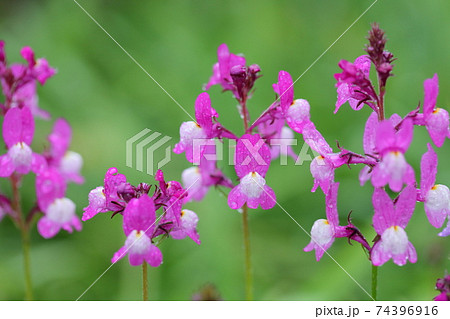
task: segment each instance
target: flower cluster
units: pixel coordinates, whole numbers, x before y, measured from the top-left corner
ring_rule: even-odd
[[[144,261],[154,267],[158,267],[162,262],[162,254],[158,246],[161,241],[169,236],[175,239],[191,238],[195,243],[200,244],[199,236],[196,229],[198,221],[198,217],[193,211],[182,208],[187,192],[177,181],[166,182],[162,171],[158,170],[155,177],[157,184],[151,185],[144,183],[134,186],[128,182],[126,176],[120,173],[113,167],[106,172],[103,185],[92,190],[89,194],[89,205],[84,208],[83,221],[88,220],[100,213],[112,212],[112,217],[118,214],[123,215],[123,228],[126,238],[125,243],[112,257],[111,262],[115,263],[128,253],[129,263],[133,266],[141,265]],[[156,211],[162,207],[162,211],[158,217]],[[152,194],[149,193],[154,186]]]
[[[385,49],[386,39],[383,31],[375,24],[369,34],[369,44],[366,48],[367,55],[359,56],[353,63],[343,60],[338,63],[343,72],[334,75],[337,81],[337,99],[335,113],[347,101],[354,110],[361,110],[365,104],[373,110],[367,120],[362,140],[364,154],[359,154],[343,148],[338,144],[338,152],[333,150],[311,120],[309,103],[304,99],[295,99],[292,77],[287,71],[280,71],[273,89],[279,98],[250,125],[247,104],[255,81],[259,76],[260,68],[256,65],[247,66],[244,57],[230,53],[227,46],[223,43],[218,49],[218,61],[213,67],[213,74],[205,89],[209,89],[213,85],[220,85],[224,91],[230,91],[239,103],[238,110],[244,121],[245,133],[240,137],[224,128],[218,121],[218,113],[213,109],[208,93],[200,93],[195,104],[196,121],[182,123],[180,130],[180,141],[173,150],[177,153],[185,152],[187,161],[198,165],[183,171],[183,182],[191,188],[186,200],[201,200],[211,186],[221,185],[232,188],[228,196],[228,205],[233,209],[239,209],[245,204],[250,208],[271,209],[275,204],[275,192],[266,184],[265,176],[272,160],[283,154],[297,158],[287,142],[296,132],[302,135],[305,141],[318,155],[311,163],[310,170],[314,179],[313,192],[319,187],[325,195],[327,219],[320,219],[315,222],[311,232],[311,243],[305,247],[305,251],[315,250],[318,261],[336,238],[343,237],[359,242],[366,248],[374,265],[379,266],[391,258],[398,265],[417,261],[415,249],[408,239],[405,229],[414,210],[417,201],[424,202],[428,219],[434,227],[441,227],[450,212],[450,191],[445,185],[435,184],[437,165],[437,156],[430,144],[422,159],[420,189],[416,189],[416,175],[411,165],[407,162],[405,155],[412,141],[414,126],[425,126],[436,146],[441,148],[446,138],[450,137],[448,112],[441,108],[436,108],[438,89],[437,75],[425,81],[425,95],[422,114],[419,107],[402,117],[393,113],[389,119],[385,119],[384,98],[386,82],[392,74],[394,56]],[[348,224],[340,227],[337,206],[337,196],[339,184],[335,181],[335,170],[339,167],[353,164],[363,164],[359,179],[362,186],[370,180],[374,190],[372,202],[374,208],[373,225],[377,235],[372,246],[348,217]],[[216,163],[214,140],[221,141],[226,137],[237,141],[234,164],[239,183],[234,186],[218,168]],[[378,79],[376,87],[369,76],[373,66]],[[393,200],[384,189],[386,187],[400,195]],[[439,235],[446,236],[450,234],[448,225]],[[273,142],[278,140],[283,141],[277,144]]]
[[[260,76],[261,68],[255,64],[247,66],[245,57],[230,53],[226,44],[221,44],[218,49],[218,61],[213,67],[213,75],[203,89],[207,90],[214,85],[220,85],[224,91],[231,91],[238,104],[238,112],[244,123],[244,134],[236,134],[225,128],[218,120],[219,115],[211,105],[211,100],[208,93],[204,92],[199,95],[195,103],[195,121],[183,122],[180,128],[180,142],[174,147],[174,152],[179,154],[184,152],[187,160],[197,166],[186,169],[182,175],[183,183],[185,187],[189,186],[189,193],[186,200],[202,200],[211,186],[232,188],[228,195],[228,204],[231,209],[240,209],[245,205],[250,208],[270,209],[276,204],[275,192],[266,184],[265,176],[272,161],[281,155],[288,155],[297,158],[289,144],[294,134],[292,130],[301,130],[303,126],[309,123],[309,103],[305,100],[293,100],[292,87],[292,80],[287,72],[280,71],[280,82],[272,86],[279,98],[250,125],[250,114],[246,103],[252,95],[255,82]],[[235,185],[223,173],[217,166],[216,146],[215,141],[223,142],[224,139],[234,140],[236,144],[234,164],[239,183]]]
[[[34,217],[37,213],[42,213],[37,225],[39,233],[46,238],[54,237],[61,229],[71,232],[75,229],[81,231],[81,223],[75,212],[75,204],[69,199],[65,197],[68,182],[83,183],[83,178],[80,173],[83,162],[79,154],[69,150],[71,139],[71,128],[67,121],[61,118],[56,120],[52,131],[48,138],[49,146],[40,154],[34,151],[31,147],[35,131],[35,117],[50,119],[50,114],[38,107],[37,83],[44,85],[56,72],[45,59],[35,59],[33,50],[25,46],[20,52],[26,63],[8,65],[4,48],[4,42],[0,40],[0,80],[4,97],[4,102],[0,104],[0,112],[3,117],[2,135],[8,152],[0,156],[0,177],[10,179],[13,195],[11,199],[0,193],[0,218],[7,214],[23,230],[29,229]],[[26,216],[21,211],[19,192],[23,176],[32,173],[36,174],[36,204]]]
[[[437,155],[432,145],[428,143],[427,150],[422,157],[420,168],[420,188],[418,188],[414,169],[407,161],[405,155],[413,139],[414,126],[425,126],[435,147],[441,147],[450,136],[448,111],[436,107],[438,91],[438,75],[424,81],[425,94],[422,114],[419,106],[403,117],[394,113],[387,119],[385,115],[384,95],[387,80],[392,74],[394,59],[392,53],[385,50],[386,39],[383,31],[375,24],[369,34],[369,44],[366,48],[367,55],[359,56],[353,63],[343,60],[338,63],[343,72],[335,74],[337,92],[336,113],[342,105],[348,102],[352,109],[359,110],[365,105],[373,109],[366,122],[362,140],[364,155],[353,152],[343,148],[338,144],[339,151],[334,153],[323,137],[311,124],[303,125],[302,134],[308,144],[321,155],[311,163],[311,172],[315,180],[313,191],[319,186],[325,194],[327,219],[319,219],[314,223],[311,233],[311,243],[304,248],[305,252],[315,249],[317,261],[331,245],[336,237],[345,237],[360,242],[367,250],[373,265],[380,266],[391,259],[398,265],[404,265],[408,260],[413,263],[417,261],[417,255],[413,244],[409,241],[405,229],[414,211],[417,202],[423,202],[426,214],[431,225],[439,229],[450,214],[450,191],[446,185],[435,184],[438,164]],[[336,206],[337,184],[334,180],[334,170],[345,164],[364,164],[359,176],[361,186],[370,180],[374,189],[372,200],[374,210],[373,225],[376,235],[371,247],[361,233],[351,222],[345,227],[339,226],[338,214]],[[378,79],[378,90],[371,79],[370,72],[373,66]],[[450,226],[447,226],[438,236],[450,236]],[[388,187],[393,193],[399,193],[393,200],[384,189]]]

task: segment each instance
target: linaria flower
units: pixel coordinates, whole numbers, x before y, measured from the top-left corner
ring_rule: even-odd
[[[135,266],[141,265],[144,261],[153,267],[158,267],[162,262],[162,254],[158,247],[152,243],[152,234],[155,228],[155,223],[156,219],[155,208],[153,201],[148,195],[142,195],[141,197],[131,199],[124,211],[123,216],[123,228],[124,232],[127,237],[125,243],[114,255],[111,262],[115,263],[127,254],[128,256],[130,265]]]
[[[356,241],[362,244],[366,249],[370,250],[370,246],[356,227],[351,222],[346,226],[339,226],[339,219],[337,205],[337,199],[339,183],[332,183],[329,188],[325,198],[326,208],[326,219],[320,219],[315,221],[311,230],[311,241],[304,249],[305,252],[315,250],[316,261],[319,261],[322,257],[326,250],[330,248],[336,238],[345,237]]]
[[[416,189],[412,184],[403,189],[398,198],[395,205],[386,192],[381,188],[376,188],[372,198],[375,213],[373,217],[373,225],[380,238],[374,245],[371,252],[371,259],[374,266],[381,266],[391,258],[396,265],[405,265],[407,260],[414,264],[417,260],[417,255],[414,247],[409,241],[405,229],[413,213],[416,202]]]
[[[7,177],[16,172],[20,174],[27,174],[31,171],[37,173],[46,167],[45,159],[40,155],[33,152],[30,146],[34,135],[34,120],[29,108],[11,108],[6,114],[3,123],[3,137],[8,150],[7,154],[0,156],[0,177]]]
[[[438,80],[437,73],[432,78],[424,81],[424,92],[423,117],[424,123],[432,140],[436,146],[441,147],[443,144],[446,138],[450,138],[449,121],[449,116],[448,112],[444,109],[436,107],[438,91],[439,91]]]
[[[71,140],[71,129],[69,123],[61,118],[56,120],[52,133],[49,135],[48,139],[50,143],[50,148],[47,160],[49,161],[49,165],[56,167],[67,181],[72,181],[78,184],[84,183],[84,178],[81,176],[80,171],[83,164],[83,160],[80,154],[68,150]]]
[[[249,208],[256,209],[260,204],[263,209],[270,209],[276,204],[276,197],[274,192],[270,187],[266,185],[265,176],[269,168],[271,157],[270,150],[258,134],[251,135],[246,133],[238,141],[236,146],[235,161],[235,168],[237,175],[241,182],[231,190],[228,196],[228,205],[233,209],[240,209],[246,202]]]
[[[399,192],[402,188],[403,184],[411,184],[415,182],[414,172],[412,168],[406,161],[404,155],[410,144],[413,136],[413,124],[411,119],[407,118],[401,122],[400,127],[396,132],[395,125],[396,120],[393,121],[391,116],[391,120],[385,120],[379,123],[376,133],[375,144],[376,150],[381,158],[380,162],[374,167],[371,179],[374,187],[382,187],[388,184],[392,191]]]
[[[430,144],[428,144],[428,151],[422,156],[421,163],[421,181],[420,196],[423,201],[426,214],[429,221],[434,227],[439,228],[443,225],[445,220],[450,213],[450,191],[447,186],[439,184],[435,184],[436,179],[438,159],[437,155]],[[450,235],[445,230],[438,235],[445,236]]]
[[[66,185],[64,179],[57,170],[53,168],[50,168],[39,173],[36,178],[36,192],[39,209],[45,214],[38,222],[38,232],[45,238],[49,238],[54,237],[62,228],[70,233],[74,230],[80,231],[82,227],[81,222],[75,212],[76,205],[69,199],[65,197]]]

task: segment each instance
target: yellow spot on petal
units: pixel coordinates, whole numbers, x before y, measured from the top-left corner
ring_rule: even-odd
[[[436,108],[435,111],[434,109],[432,113],[435,114],[439,112],[440,110],[440,108]]]
[[[437,183],[436,185],[435,185],[430,189],[435,190],[439,187],[438,186]]]
[[[180,214],[182,218],[185,213],[184,210],[181,210],[181,213]]]
[[[329,225],[329,221],[328,220],[324,220],[324,224]]]

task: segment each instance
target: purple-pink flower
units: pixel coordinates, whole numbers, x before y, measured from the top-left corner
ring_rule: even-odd
[[[427,217],[432,226],[439,228],[443,225],[445,220],[450,213],[450,191],[447,186],[439,184],[435,184],[437,171],[438,160],[437,155],[430,144],[428,144],[428,151],[422,156],[421,163],[421,180],[420,197],[424,202],[424,206]],[[438,235],[442,236],[446,236],[450,235],[448,226],[443,232]]]
[[[413,124],[411,119],[407,118],[401,122],[400,127],[397,131],[396,128],[397,116],[393,116],[390,120],[385,120],[379,123],[376,133],[375,140],[375,147],[377,152],[381,158],[379,163],[373,169],[371,180],[374,187],[382,187],[388,184],[392,191],[399,192],[402,188],[403,184],[411,184],[415,182],[414,172],[411,166],[405,160],[404,154],[409,147],[413,136]]]
[[[381,266],[391,258],[396,265],[405,265],[408,259],[412,263],[417,262],[417,255],[414,247],[409,241],[405,229],[413,213],[416,202],[416,189],[412,184],[403,189],[395,203],[391,199],[387,193],[381,188],[376,188],[373,195],[372,200],[375,212],[373,219],[373,225],[380,238],[374,245],[371,252],[371,259],[374,266]]]
[[[38,232],[45,238],[49,238],[54,237],[62,228],[70,233],[74,230],[80,231],[82,227],[81,222],[75,212],[76,205],[69,199],[65,197],[66,185],[64,179],[56,169],[53,168],[49,168],[39,173],[36,178],[36,192],[39,209],[45,214],[38,222]]]
[[[90,191],[89,196],[89,205],[83,209],[84,211],[82,218],[83,221],[90,219],[99,213],[104,213],[110,211],[118,213],[122,213],[126,205],[126,201],[132,198],[124,196],[131,186],[127,181],[125,175],[119,174],[117,168],[113,167],[108,169],[105,175],[104,182],[104,186],[100,186]]]
[[[190,121],[182,123],[180,130],[180,142],[175,145],[173,151],[178,154],[185,152],[186,158],[189,162],[198,164],[203,154],[205,146],[212,142],[212,138],[224,136],[234,138],[234,134],[230,136],[228,132],[218,123],[216,121],[218,114],[211,106],[211,102],[208,93],[204,92],[197,97],[195,104],[195,112],[196,122]]]
[[[112,211],[112,217],[118,214],[123,215],[123,229],[126,236],[125,244],[114,255],[112,259],[113,264],[127,254],[131,265],[136,266],[146,262],[155,268],[162,263],[162,254],[154,241],[156,237],[159,241],[169,236],[179,240],[189,236],[196,243],[201,244],[197,230],[198,216],[192,211],[181,208],[187,193],[177,181],[166,182],[162,171],[158,170],[155,176],[158,185],[151,185],[144,183],[134,186],[129,183],[125,175],[119,174],[116,168],[112,167],[105,173],[104,186],[100,186],[91,191],[89,195],[89,205],[84,210],[83,221],[87,220],[99,213]],[[157,219],[156,211],[161,207],[163,211]],[[153,195],[148,193],[154,187]]]
[[[9,109],[17,107],[24,108],[26,107],[30,109],[33,115],[46,119],[50,119],[50,114],[38,107],[38,101],[36,91],[36,81],[44,85],[48,78],[52,77],[56,73],[55,69],[51,68],[45,59],[35,59],[33,50],[28,47],[24,47],[21,51],[22,57],[27,61],[28,65],[18,64],[13,64],[9,66],[6,63],[6,58],[4,50],[4,42],[0,41],[0,81],[5,98],[5,104],[0,104],[4,115]]]
[[[319,261],[322,257],[326,250],[330,248],[336,238],[345,237],[358,242],[362,244],[366,249],[370,250],[370,246],[356,227],[351,222],[346,226],[339,226],[339,219],[337,205],[337,199],[339,183],[332,183],[329,188],[325,198],[326,210],[326,219],[320,219],[315,221],[311,230],[311,241],[304,249],[305,252],[315,250],[316,261]]]
[[[7,154],[0,156],[0,177],[7,177],[16,172],[20,174],[27,174],[31,171],[36,173],[45,168],[46,164],[45,159],[40,155],[33,152],[30,147],[34,134],[34,120],[29,108],[11,108],[6,114],[3,123],[3,138],[8,149]]]
[[[350,162],[346,155],[341,155],[346,152],[335,153],[318,130],[316,129],[314,124],[310,121],[303,129],[303,137],[306,143],[310,146],[312,150],[319,154],[319,155],[314,158],[310,165],[310,170],[314,180],[314,184],[311,191],[314,193],[319,186],[326,195],[330,186],[334,181],[334,175],[335,169],[345,164],[350,164]]]
[[[180,213],[180,224],[171,229],[170,236],[175,239],[183,239],[187,237],[191,238],[195,243],[200,244],[200,240],[199,235],[197,232],[198,217],[196,213],[192,211],[187,209],[183,209]]]
[[[245,57],[230,53],[227,45],[224,43],[219,46],[217,52],[218,58],[218,62],[213,65],[213,74],[210,78],[208,83],[203,87],[206,91],[213,85],[221,85],[224,91],[232,91],[235,98],[242,101],[246,99],[256,80],[259,76],[260,69],[258,65],[251,65],[247,67]]]
[[[68,150],[71,140],[71,129],[69,123],[64,119],[60,118],[55,121],[53,130],[48,139],[50,143],[50,148],[47,160],[50,166],[56,167],[67,181],[72,181],[78,184],[85,182],[83,176],[81,176],[80,171],[83,164],[83,160],[80,154]]]
[[[424,123],[432,140],[436,146],[441,147],[443,144],[446,138],[450,138],[449,121],[449,116],[448,112],[444,109],[436,107],[437,102],[437,98],[439,90],[438,81],[438,77],[436,73],[432,78],[424,81],[424,90],[423,117]]]
[[[158,267],[162,262],[162,254],[158,247],[152,243],[152,235],[155,229],[156,214],[155,213],[155,206],[153,200],[147,195],[142,195],[141,197],[132,199],[128,204],[123,213],[123,228],[124,232],[127,237],[125,243],[114,255],[111,262],[115,263],[127,254],[129,259],[130,265],[135,266],[141,265],[144,261],[153,267]]]
[[[310,123],[310,106],[307,100],[303,99],[298,99],[294,100],[294,90],[293,86],[294,84],[291,75],[285,71],[280,71],[278,77],[278,82],[272,85],[274,90],[279,96],[281,116],[286,119],[286,121],[290,128],[298,133],[302,134],[304,126]]]
[[[367,55],[363,55],[355,59],[354,64],[345,60],[341,60],[339,63],[339,67],[343,68],[343,72],[335,75],[336,80],[338,81],[336,85],[338,97],[337,98],[336,107],[334,112],[335,114],[344,103],[348,102],[353,110],[360,110],[366,101],[368,104],[371,97],[371,90],[370,93],[365,92],[366,88],[370,82],[369,77],[371,65],[370,59]]]
[[[271,209],[276,203],[276,197],[274,192],[270,187],[266,185],[265,176],[269,168],[271,157],[270,149],[261,138],[258,134],[251,135],[246,133],[238,141],[236,146],[235,161],[235,168],[237,175],[241,182],[231,190],[228,196],[228,205],[233,209],[240,209],[246,202],[249,208],[256,209],[260,204],[263,209]]]

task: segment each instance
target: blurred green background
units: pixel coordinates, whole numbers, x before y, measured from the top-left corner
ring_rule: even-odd
[[[295,79],[373,2],[368,0],[199,1],[96,1],[78,0],[81,4],[190,114],[194,114],[193,102],[210,76],[218,45],[225,42],[233,53],[244,53],[249,64],[258,63],[264,76],[256,82],[256,92],[248,105],[253,119],[274,100],[271,83],[276,82],[278,70],[287,70]],[[59,73],[39,90],[40,107],[51,112],[53,120],[63,115],[74,128],[71,149],[83,155],[85,185],[69,185],[68,195],[76,204],[80,217],[90,190],[101,184],[107,167],[116,166],[132,183],[153,182],[153,178],[125,165],[125,141],[146,127],[172,137],[171,143],[178,142],[179,125],[189,117],[149,78],[120,49],[72,0],[32,1],[0,0],[0,38],[5,40],[9,62],[21,61],[19,51],[24,46],[31,46],[39,57],[45,57]],[[336,64],[342,59],[353,60],[362,53],[370,23],[378,21],[389,39],[387,47],[398,59],[387,88],[386,108],[389,115],[396,111],[403,116],[423,100],[423,81],[438,72],[440,84],[439,105],[450,110],[450,72],[448,56],[450,51],[450,4],[447,0],[421,1],[400,0],[392,1],[379,0],[295,85],[295,96],[310,101],[312,118],[332,147],[338,139],[342,146],[362,153],[362,131],[370,110],[352,111],[346,103],[337,115],[333,115],[336,96],[333,74],[340,71]],[[158,300],[188,300],[206,284],[213,283],[224,300],[244,300],[244,276],[241,216],[227,207],[226,198],[213,188],[203,202],[185,205],[199,214],[200,247],[190,240],[167,240],[161,245],[165,262],[158,268],[149,270],[150,298]],[[301,251],[310,239],[278,206],[269,211],[250,211],[251,242],[254,271],[254,292],[256,300],[368,300],[368,296],[327,256],[317,263],[313,254]],[[108,213],[83,223],[83,231],[72,235],[62,232],[50,240],[44,240],[33,228],[31,263],[35,298],[39,300],[75,300],[101,274],[109,267],[112,255],[124,242],[120,216],[111,220]],[[419,202],[406,232],[418,251],[418,262],[400,267],[390,261],[379,269],[379,299],[384,300],[431,300],[436,294],[434,283],[449,267],[449,238],[440,238],[426,219],[422,206]],[[324,197],[321,192],[311,193],[312,181],[308,164],[296,167],[291,159],[286,167],[275,162],[268,173],[267,182],[276,192],[279,203],[308,231],[316,219],[325,217]],[[23,298],[22,253],[19,233],[6,217],[0,224],[0,300],[19,300]],[[373,213],[371,202],[371,186],[360,187],[358,180],[359,167],[343,168],[337,171],[336,180],[341,182],[338,204],[342,223],[351,209],[354,222],[371,240],[375,234],[370,226]],[[130,266],[125,259],[115,265],[83,296],[82,300],[139,300],[141,296],[141,268]],[[366,290],[370,291],[370,265],[361,248],[342,239],[335,242],[329,252]],[[210,90],[213,105],[220,114],[220,121],[239,135],[243,132],[231,93],[222,93],[218,86]],[[417,169],[429,138],[424,128],[416,128],[414,140],[406,159]],[[450,185],[450,142],[437,151],[440,157],[438,182]],[[163,168],[168,179],[180,179],[181,171],[189,166],[183,155],[174,154],[170,163]],[[53,123],[38,120],[33,147],[38,150],[43,148]],[[33,176],[28,176],[23,189],[27,208],[34,201]],[[225,172],[235,180],[233,168],[225,167]],[[7,183],[1,183],[2,192],[8,193]]]

